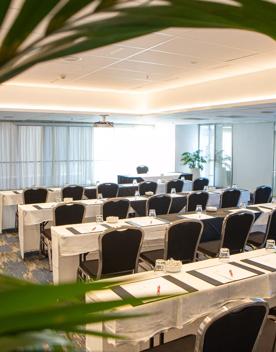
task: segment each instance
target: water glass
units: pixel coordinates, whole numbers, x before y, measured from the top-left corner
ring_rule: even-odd
[[[203,188],[204,191],[208,191],[208,186],[204,186],[204,190]]]
[[[171,189],[171,194],[175,194],[176,193],[176,189],[174,188]]]
[[[139,191],[137,189],[135,192],[135,196],[136,198],[140,196]]]
[[[239,206],[241,209],[245,209],[246,207],[246,203],[242,202],[241,202]]]
[[[137,185],[137,179],[133,179],[133,185]]]
[[[97,198],[99,199],[103,199],[102,193],[98,193]]]
[[[147,214],[151,217],[155,218],[156,217],[156,213],[155,209],[149,209],[149,214]]]
[[[196,205],[196,212],[198,215],[200,219],[202,212],[202,205]]]
[[[165,271],[165,269],[166,261],[163,259],[157,259],[155,263],[154,271],[157,272],[161,272]]]
[[[237,184],[233,184],[232,187],[233,189],[237,189],[238,187],[238,185]]]
[[[96,215],[96,222],[99,223],[103,222],[103,215]]]
[[[275,241],[270,239],[269,238],[266,242],[266,249],[272,251],[274,251],[275,247]]]
[[[228,248],[221,248],[219,254],[219,259],[224,262],[228,262],[230,259],[230,252]]]

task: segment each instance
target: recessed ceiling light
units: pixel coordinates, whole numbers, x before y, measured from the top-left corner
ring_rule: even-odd
[[[82,59],[82,58],[75,56],[69,56],[62,59],[67,62],[72,62],[81,61]]]

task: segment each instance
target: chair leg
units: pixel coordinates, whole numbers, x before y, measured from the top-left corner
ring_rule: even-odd
[[[51,246],[51,242],[47,240],[47,246],[48,256],[49,266],[49,270],[52,271],[52,253]]]

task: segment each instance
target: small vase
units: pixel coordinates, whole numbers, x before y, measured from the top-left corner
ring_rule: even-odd
[[[192,168],[193,180],[193,181],[198,178],[200,177],[200,169],[198,168],[194,168],[193,170]]]

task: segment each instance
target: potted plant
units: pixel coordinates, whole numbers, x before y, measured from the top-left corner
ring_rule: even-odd
[[[187,165],[190,169],[193,175],[193,180],[194,180],[199,177],[200,177],[200,170],[203,170],[203,164],[207,162],[206,158],[204,158],[201,154],[201,149],[200,151],[199,149],[194,152],[186,152],[182,153],[181,162],[184,164],[182,165]]]

